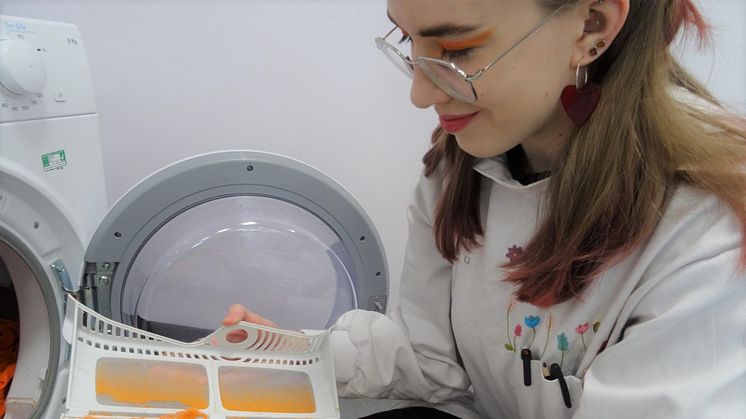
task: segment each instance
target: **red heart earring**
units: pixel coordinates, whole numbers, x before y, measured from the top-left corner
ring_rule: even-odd
[[[572,121],[579,127],[583,126],[591,116],[595,110],[600,100],[601,92],[601,86],[592,82],[588,84],[588,71],[587,67],[581,67],[579,63],[576,72],[576,86],[569,85],[564,88],[561,97],[562,104],[566,112]],[[597,56],[600,49],[606,46],[605,41],[600,41],[590,52],[590,56]]]

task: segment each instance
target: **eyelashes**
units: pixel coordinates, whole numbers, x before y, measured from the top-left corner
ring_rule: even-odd
[[[466,58],[470,56],[474,50],[474,48],[463,48],[465,49],[449,50],[444,49],[443,54],[443,59],[457,60],[461,60]]]
[[[471,47],[472,48],[451,49],[447,49],[443,48],[441,59],[445,59],[456,60],[464,59],[471,55],[475,48]],[[399,44],[411,44],[412,40],[410,35],[404,33],[399,41]]]

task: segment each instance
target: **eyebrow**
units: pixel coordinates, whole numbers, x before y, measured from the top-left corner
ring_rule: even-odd
[[[480,27],[472,25],[458,25],[450,23],[443,23],[426,28],[418,31],[418,35],[422,37],[436,37],[457,36],[476,31]],[[388,18],[397,26],[399,25],[391,16],[387,11]]]

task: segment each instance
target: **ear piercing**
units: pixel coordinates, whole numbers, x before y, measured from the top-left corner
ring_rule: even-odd
[[[607,45],[606,41],[602,40],[596,44],[594,48],[589,51],[590,55],[594,57],[598,55],[599,54],[601,49],[605,48]]]

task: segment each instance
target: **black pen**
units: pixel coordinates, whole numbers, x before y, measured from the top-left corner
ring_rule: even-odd
[[[566,382],[564,378],[564,375],[559,364],[553,363],[550,367],[550,377],[553,379],[558,379],[563,399],[565,404],[568,409],[572,407],[570,395],[568,387]]]
[[[521,357],[523,364],[524,386],[531,386],[531,367],[530,363],[532,358],[531,350],[526,348],[521,350]]]

